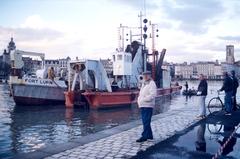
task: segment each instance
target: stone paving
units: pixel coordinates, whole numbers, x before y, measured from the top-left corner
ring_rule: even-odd
[[[126,131],[92,142],[86,144],[72,149],[68,150],[62,152],[45,158],[46,159],[98,159],[105,158],[103,159],[124,158],[130,158],[136,156],[139,151],[144,151],[148,148],[172,136],[178,132],[183,130],[193,124],[197,122],[196,117],[198,111],[196,107],[191,107],[193,108],[188,107],[188,108],[170,111],[162,114],[156,115],[153,118],[152,125],[154,140],[149,140],[143,143],[138,143],[135,141],[139,138],[142,131],[142,126],[137,126]]]

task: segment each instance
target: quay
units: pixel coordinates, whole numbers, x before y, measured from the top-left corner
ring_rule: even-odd
[[[152,119],[152,127],[154,139],[143,143],[137,143],[136,141],[139,137],[142,130],[141,120],[139,120],[115,127],[111,129],[106,130],[77,139],[72,141],[68,143],[64,143],[55,145],[53,144],[45,147],[45,148],[26,154],[20,154],[14,157],[17,158],[23,158],[28,159],[32,158],[36,159],[40,158],[51,159],[87,159],[104,158],[108,159],[115,158],[131,158],[153,146],[160,142],[165,140],[182,131],[192,125],[196,124],[199,121],[195,118],[198,113],[198,108],[199,107],[195,106],[184,107],[180,109],[175,109],[162,114],[155,115]]]

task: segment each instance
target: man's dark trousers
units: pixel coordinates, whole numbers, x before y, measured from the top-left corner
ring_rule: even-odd
[[[143,107],[141,108],[141,112],[143,127],[142,138],[145,139],[151,139],[153,138],[151,126],[151,120],[153,112],[153,108]]]

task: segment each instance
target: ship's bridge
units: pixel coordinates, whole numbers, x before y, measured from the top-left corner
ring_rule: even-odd
[[[113,75],[132,75],[132,54],[127,52],[115,52],[112,57],[113,57]]]

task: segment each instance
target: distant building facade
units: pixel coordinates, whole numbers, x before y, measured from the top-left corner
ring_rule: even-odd
[[[202,74],[206,76],[206,78],[211,79],[215,79],[215,65],[217,65],[213,62],[197,62],[199,63],[195,63],[196,71],[196,73],[199,74],[197,75]]]
[[[100,61],[103,65],[103,66],[105,69],[108,75],[112,75],[113,73],[113,63],[111,59],[100,59]]]
[[[30,57],[22,57],[23,63],[24,63],[23,70],[25,73],[29,73],[36,72],[36,70],[38,70],[42,68],[42,61],[38,60],[34,60]]]
[[[175,78],[178,79],[197,79],[199,74],[203,74],[207,79],[221,79],[223,78],[222,73],[223,75],[223,70],[221,65],[217,63],[213,62],[196,62],[198,63],[194,63],[186,64],[188,63],[176,64],[175,67]]]
[[[183,64],[179,64],[175,65],[175,78],[184,79],[191,79],[193,75],[193,67],[192,65],[188,65],[185,63]]]
[[[48,59],[44,61],[44,65],[46,69],[47,68],[53,67],[54,69],[55,74],[60,75],[61,70],[65,71],[64,72],[65,74],[67,70],[67,66],[68,62],[72,59],[69,57],[66,58],[58,59],[54,60],[56,59]]]
[[[65,58],[59,59],[59,65],[61,69],[63,69],[67,68],[67,66],[68,62],[72,59],[69,57]]]

